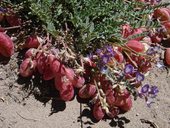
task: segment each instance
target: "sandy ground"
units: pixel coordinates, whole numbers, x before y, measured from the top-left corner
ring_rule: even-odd
[[[147,81],[153,85],[157,85],[159,88],[159,94],[151,108],[148,108],[143,100],[139,99],[133,103],[133,107],[131,111],[125,114],[119,115],[116,119],[112,120],[109,119],[100,121],[101,122],[95,122],[92,116],[89,108],[84,104],[78,103],[76,98],[72,101],[65,103],[60,101],[56,99],[49,99],[48,96],[55,96],[56,91],[51,93],[50,89],[52,89],[52,83],[50,82],[43,83],[43,84],[36,81],[31,81],[28,79],[18,78],[17,73],[18,64],[18,60],[22,60],[15,54],[7,64],[2,64],[6,61],[0,61],[0,110],[0,128],[54,128],[52,127],[59,128],[108,128],[112,127],[123,128],[170,128],[170,84],[170,76],[167,76],[167,71],[164,69],[153,69],[152,73],[147,77]],[[150,121],[151,122],[142,122],[143,119]],[[40,92],[43,92],[43,95],[40,95]],[[34,85],[36,88],[34,89]]]

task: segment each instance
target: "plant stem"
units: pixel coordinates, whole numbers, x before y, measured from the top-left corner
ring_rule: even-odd
[[[13,27],[8,27],[2,28],[5,30],[9,30],[19,28],[22,26],[11,26]]]

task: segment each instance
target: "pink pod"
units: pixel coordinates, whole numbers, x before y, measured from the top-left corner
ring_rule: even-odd
[[[59,91],[61,99],[65,101],[70,101],[74,96],[74,89],[71,83],[65,83],[63,86],[65,87]]]
[[[26,40],[24,45],[22,46],[25,48],[39,48],[37,47],[41,44],[40,43],[37,36],[35,35],[31,36],[29,36]]]
[[[122,63],[124,61],[124,57],[122,53],[119,51],[115,51],[115,53],[114,57],[118,63]]]
[[[114,91],[110,89],[106,91],[106,100],[109,105],[109,106],[113,106],[115,102],[115,100]]]
[[[131,29],[130,25],[126,24],[122,26],[122,37],[125,38],[127,38],[130,34],[131,36],[131,33],[132,29]]]
[[[125,101],[124,105],[120,107],[123,111],[129,111],[132,107],[132,99],[130,95],[129,97],[125,99]]]
[[[51,65],[50,65],[54,75],[58,75],[59,73],[64,74],[63,71],[64,73],[65,67],[59,60],[55,59],[52,63]]]
[[[140,42],[136,40],[129,40],[126,44],[126,46],[133,50],[137,52],[143,52],[144,50],[144,45]]]
[[[153,44],[154,43],[160,43],[162,41],[163,37],[159,34],[155,34],[150,37]]]
[[[170,35],[170,22],[166,22],[162,24],[164,25],[162,26],[164,26],[166,30],[165,34],[166,34]]]
[[[26,58],[21,64],[19,70],[19,74],[24,77],[28,77],[32,75],[35,70],[36,66],[36,61],[29,58]]]
[[[10,38],[9,36],[2,32],[0,32],[0,54],[1,54],[6,57],[9,57],[13,55],[14,53],[14,46],[13,42]]]
[[[73,69],[69,68],[64,68],[64,74],[62,75],[64,75],[71,81],[73,81],[75,76],[75,73]]]
[[[44,69],[43,75],[43,79],[46,80],[50,80],[54,78],[55,76],[53,73],[53,72],[49,65],[46,65]]]
[[[84,85],[85,81],[84,77],[78,76],[74,77],[74,80],[72,82],[74,87],[76,88],[80,88]]]
[[[40,55],[38,59],[37,57],[37,68],[39,73],[42,74],[43,74],[46,66],[46,62],[47,56],[45,56],[42,52],[41,55]]]
[[[0,26],[0,32],[5,32],[5,29],[4,28]]]
[[[25,54],[25,58],[29,58],[33,57],[36,51],[36,49],[35,48],[31,48],[27,50]]]
[[[80,89],[78,93],[79,97],[85,99],[87,99],[93,97],[93,95],[95,95],[96,90],[96,86],[93,84],[87,84],[85,85],[81,88]]]
[[[170,66],[170,48],[166,48],[165,55],[165,60],[166,64]]]
[[[137,29],[133,29],[130,36],[134,37],[133,38],[133,40],[138,40],[139,42],[142,38],[143,39],[144,36],[140,35],[144,32],[143,31],[141,28],[135,28]],[[137,37],[135,39],[135,36],[139,36]]]
[[[20,26],[21,24],[21,19],[15,14],[8,14],[10,15],[6,15],[5,17],[10,26]]]
[[[46,59],[45,64],[43,75],[43,79],[45,80],[49,80],[54,78],[55,77],[55,73],[54,75],[53,70],[51,67],[51,66],[53,63],[54,60],[55,62],[55,56],[51,54],[49,54]]]
[[[105,113],[100,104],[98,102],[94,104],[93,109],[93,115],[95,119],[99,121],[100,120],[104,118],[105,114]]]
[[[165,22],[170,21],[170,14],[168,9],[166,8],[158,8],[160,9],[156,9],[154,12],[154,17],[160,20],[160,21],[164,21]]]

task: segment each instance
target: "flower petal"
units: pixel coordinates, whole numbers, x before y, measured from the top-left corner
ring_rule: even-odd
[[[129,74],[133,73],[134,69],[134,68],[131,64],[127,64],[125,67],[124,72],[125,74]]]
[[[137,72],[136,75],[136,81],[139,82],[143,81],[144,79],[144,75],[139,72]]]
[[[149,84],[145,84],[141,89],[141,93],[147,93],[148,92],[150,87]]]
[[[159,91],[157,86],[153,86],[150,88],[150,92],[149,93],[154,95],[158,95],[157,94]]]

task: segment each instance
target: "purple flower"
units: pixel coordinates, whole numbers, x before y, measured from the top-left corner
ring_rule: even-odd
[[[153,95],[157,95],[157,94],[159,91],[157,86],[152,86],[150,89],[149,93]]]
[[[87,56],[87,58],[92,59],[93,59],[93,53],[89,53]]]
[[[158,86],[150,86],[149,84],[145,84],[141,89],[139,92],[138,96],[141,98],[145,99],[146,103],[148,107],[151,107],[151,104],[154,103],[153,98],[154,98],[158,95],[157,94],[159,91],[157,87]]]
[[[107,66],[103,66],[104,67],[101,67],[100,71],[102,72],[100,73],[106,74],[108,70],[107,71]]]
[[[156,46],[155,45],[154,50],[156,53],[161,53],[161,49],[160,46]]]
[[[137,72],[136,75],[136,81],[139,82],[143,81],[144,79],[144,75],[139,72]]]
[[[105,54],[109,55],[110,57],[114,57],[115,53],[112,46],[106,45],[105,47],[106,51],[105,49]]]
[[[134,68],[131,64],[127,64],[125,67],[124,72],[125,74],[129,74],[133,73],[134,69]]]
[[[8,10],[2,7],[0,7],[0,12],[4,13],[8,12],[6,11]]]
[[[156,2],[160,3],[162,0],[156,0]]]
[[[155,47],[151,47],[145,52],[149,55],[152,55],[158,53],[160,53],[161,52],[161,48],[158,46],[153,46]]]
[[[104,53],[101,52],[104,52],[100,49],[97,49],[96,52],[97,55],[100,56]]]
[[[149,84],[145,84],[141,89],[141,93],[147,93],[148,92],[150,87]]]
[[[101,58],[102,64],[107,64],[109,62],[110,58],[108,55],[103,55]]]
[[[113,47],[111,46],[104,46],[106,47],[106,51],[109,52],[113,52]]]
[[[151,55],[155,54],[156,53],[153,47],[150,47],[146,52],[146,54]]]
[[[148,94],[150,88],[149,84],[145,84],[141,89],[138,94],[139,97],[142,98],[150,96]]]
[[[147,98],[146,101],[147,106],[150,107],[151,107],[151,104],[155,102],[150,98]]]

